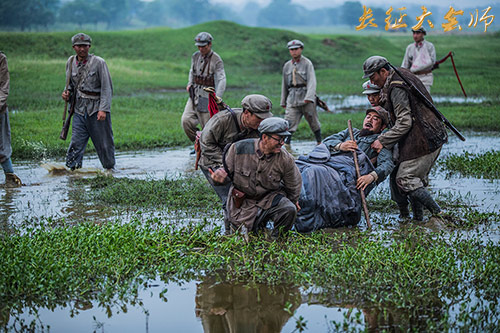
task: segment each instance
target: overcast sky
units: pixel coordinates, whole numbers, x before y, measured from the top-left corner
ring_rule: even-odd
[[[402,7],[408,5],[422,5],[426,6],[437,5],[449,7],[451,4],[456,10],[467,7],[467,8],[474,7],[480,10],[485,9],[488,5],[492,6],[490,13],[495,14],[500,13],[500,0],[490,1],[492,0],[438,0],[406,0],[402,1],[390,0],[359,0],[362,5],[386,8],[385,7],[395,6]],[[321,7],[335,7],[340,5],[346,1],[344,0],[292,0],[293,3],[298,4],[310,9]],[[231,6],[235,6],[239,8],[243,6],[248,2],[255,2],[263,6],[267,5],[272,0],[209,0],[214,3],[222,3]],[[354,2],[358,0],[350,0]]]

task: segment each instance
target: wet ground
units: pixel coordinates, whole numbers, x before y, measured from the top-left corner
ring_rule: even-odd
[[[259,316],[261,323],[274,331],[290,332],[294,330],[298,316],[306,318],[308,331],[326,331],[332,325],[331,320],[342,322],[344,318],[358,312],[362,322],[369,322],[373,315],[368,309],[354,309],[344,304],[335,305],[335,301],[326,302],[309,291],[283,287],[280,291],[281,296],[277,298],[275,289],[270,297],[261,296],[271,293],[266,286],[257,286],[257,290],[229,284],[223,288],[211,281],[188,282],[180,286],[174,283],[166,285],[160,281],[153,281],[151,286],[139,292],[138,297],[142,302],[143,306],[126,304],[126,314],[120,306],[113,306],[111,317],[105,308],[92,304],[78,304],[74,302],[53,310],[39,309],[38,327],[50,325],[50,331],[55,332],[122,332],[126,331],[141,332],[175,331],[198,332],[219,331],[224,327],[239,325],[251,326],[251,314]],[[84,192],[81,185],[74,184],[74,180],[83,177],[93,177],[102,170],[95,155],[87,154],[84,163],[84,169],[74,174],[62,169],[63,160],[32,162],[15,161],[14,169],[26,185],[20,188],[10,189],[0,189],[0,224],[3,229],[17,228],[21,223],[46,217],[65,218],[73,223],[82,219],[99,220],[133,213],[118,212],[111,208],[82,202],[80,198]],[[150,179],[181,176],[186,172],[193,172],[194,156],[190,154],[190,148],[181,148],[149,151],[118,153],[115,177]],[[451,193],[465,198],[479,209],[486,211],[500,211],[500,182],[452,175],[447,178],[442,170],[431,173],[431,187],[434,192]],[[448,154],[466,151],[477,153],[500,149],[500,137],[476,133],[465,133],[467,141],[463,142],[451,135],[449,143],[442,148],[441,159]],[[310,142],[297,142],[292,146],[297,154],[309,153],[315,145]],[[288,300],[297,311],[294,318],[282,310],[285,306],[284,300]],[[35,317],[27,313],[15,318],[10,318],[9,324],[13,325],[19,320],[32,321]],[[387,195],[386,183],[373,192],[370,196]],[[496,230],[488,235],[493,239],[500,239],[497,225]],[[165,300],[159,296],[164,287],[168,289]],[[80,309],[76,316],[69,315],[76,309]],[[266,313],[274,313],[273,319],[266,317]]]

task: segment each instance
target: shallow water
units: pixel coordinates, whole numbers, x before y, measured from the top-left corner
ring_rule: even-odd
[[[258,286],[259,292],[254,289],[232,284],[221,287],[212,281],[198,282],[188,282],[180,286],[175,283],[165,283],[159,280],[150,282],[151,286],[139,291],[138,298],[142,304],[128,302],[111,305],[111,317],[105,307],[99,307],[97,303],[79,303],[74,301],[54,309],[38,308],[37,330],[44,331],[49,324],[51,332],[122,332],[126,331],[143,332],[173,331],[200,332],[217,332],[232,325],[239,325],[249,332],[258,332],[249,314],[258,315],[261,324],[276,328],[280,324],[278,331],[289,332],[294,330],[298,316],[304,316],[309,331],[326,331],[332,328],[332,320],[342,323],[346,317],[359,313],[360,328],[386,324],[373,322],[375,314],[369,309],[358,309],[313,292],[284,287],[277,293],[274,289],[271,297],[264,297],[270,293],[266,286]],[[84,203],[79,199],[85,190],[81,185],[74,184],[74,180],[83,177],[93,177],[102,170],[95,155],[87,154],[84,163],[84,169],[76,173],[66,171],[49,173],[46,168],[63,165],[63,160],[51,160],[38,162],[15,162],[14,169],[26,185],[15,189],[0,189],[0,224],[3,229],[17,228],[21,222],[46,217],[64,218],[74,223],[83,219],[99,220],[122,216],[123,212],[115,212],[113,208]],[[193,172],[194,156],[190,154],[190,147],[160,150],[118,153],[115,177],[124,177],[146,179],[158,179],[182,175],[186,172]],[[447,177],[443,171],[432,171],[430,186],[433,192],[452,193],[466,198],[479,209],[485,211],[500,210],[500,181],[465,178],[458,175]],[[452,136],[442,150],[441,158],[452,153],[459,154],[465,151],[477,153],[500,149],[500,137],[477,133],[464,133],[468,141],[463,142]],[[12,327],[19,327],[20,319],[28,323],[37,318],[34,314],[24,313],[2,319]],[[308,153],[315,147],[313,142],[294,142],[293,149],[296,155]],[[386,196],[388,187],[386,181],[369,196]],[[283,311],[286,298],[297,312],[293,318]],[[499,229],[496,225],[495,230],[484,234],[489,239],[500,240]],[[373,229],[393,229],[390,225],[384,226],[380,224]],[[164,300],[159,296],[164,287],[168,289]],[[423,318],[441,316],[423,312]],[[268,313],[277,314],[272,320],[266,317],[266,308]],[[120,305],[126,305],[126,313]],[[72,316],[79,307],[78,313]]]
[[[361,94],[357,95],[326,95],[320,96],[334,113],[348,113],[366,110],[366,108],[370,105],[367,99],[366,95]],[[433,96],[432,96],[434,103],[446,103],[461,104],[468,103],[479,104],[488,101],[489,99],[485,97],[474,97],[452,96]],[[437,105],[438,109],[439,105]]]

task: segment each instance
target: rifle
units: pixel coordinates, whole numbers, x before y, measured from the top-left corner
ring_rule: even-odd
[[[66,119],[66,118],[68,102],[66,99],[65,103],[62,120],[62,129],[60,135],[60,139],[65,140],[66,140],[69,129],[70,122],[74,112],[74,107],[76,99],[72,96],[76,96],[76,92],[71,95],[70,100],[70,105],[71,105],[68,119]],[[65,91],[68,91],[70,79],[71,77],[71,70],[69,75],[68,74],[66,80]],[[72,67],[73,62],[75,56],[72,56],[69,62],[70,66],[70,70]]]
[[[418,99],[420,99],[429,109],[433,111],[437,118],[443,122],[460,140],[465,141],[465,137],[449,122],[446,118],[422,92],[414,85],[406,79],[396,67],[389,63],[389,65],[401,78],[410,88],[414,92]]]
[[[334,112],[332,111],[331,111],[326,103],[327,102],[325,102],[319,98],[320,97],[316,95],[316,102],[317,106],[324,110],[328,112]]]
[[[463,93],[466,98],[467,98],[467,96],[461,81],[457,71],[456,68],[453,57],[453,53],[451,50],[446,56],[439,60],[435,62],[432,68],[432,70],[439,68],[439,64],[443,63],[448,57],[450,57],[452,64],[453,68],[459,83]]]
[[[372,227],[371,226],[369,215],[365,194],[363,189],[359,189],[359,191],[361,198],[364,214],[368,229]],[[357,179],[361,177],[358,160],[357,157],[357,152],[353,151],[354,162],[355,166]],[[350,137],[351,140],[355,142],[353,133],[351,120],[349,118],[348,123],[348,129]]]

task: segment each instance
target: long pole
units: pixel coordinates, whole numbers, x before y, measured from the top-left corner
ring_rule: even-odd
[[[364,213],[365,218],[367,225],[368,228],[371,228],[371,225],[369,215],[365,194],[363,189],[359,189],[360,194]],[[354,162],[355,166],[357,179],[361,177],[359,165],[357,157],[357,152],[353,151]],[[348,121],[348,129],[350,137],[352,141],[355,141],[354,138],[352,127],[352,123],[350,119]]]

